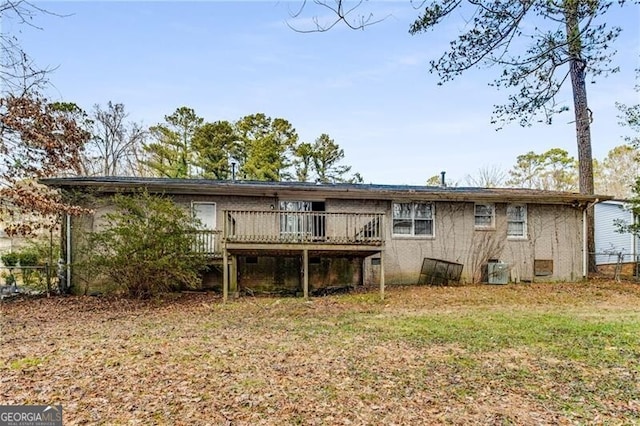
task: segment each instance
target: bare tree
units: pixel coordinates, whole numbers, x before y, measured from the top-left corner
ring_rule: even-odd
[[[109,176],[128,175],[135,176],[141,174],[139,164],[143,143],[147,135],[147,131],[141,124],[133,122],[127,120],[129,114],[125,112],[124,104],[109,101],[105,109],[96,103],[91,116],[92,126],[92,137],[87,145],[83,161],[84,173],[88,175],[98,175]]]
[[[610,150],[605,158],[599,162],[595,162],[596,177],[595,184],[597,193],[611,195],[620,199],[633,198],[633,187],[640,173],[640,150],[634,146],[628,145],[620,145]]]
[[[326,19],[322,19],[317,16],[311,18],[312,22],[310,28],[303,28],[287,23],[290,28],[297,32],[305,33],[318,32],[325,32],[330,30],[337,25],[342,23],[352,30],[359,30],[387,19],[390,15],[380,18],[376,18],[373,13],[362,14],[358,12],[366,0],[360,0],[352,2],[348,2],[343,0],[311,0],[313,1],[303,0],[297,9],[290,10],[290,16],[293,18],[300,18],[305,10],[310,4],[327,10],[330,14]]]
[[[34,22],[35,17],[42,14],[60,16],[25,0],[6,0],[0,2],[0,102],[0,214],[6,222],[5,231],[10,234],[28,234],[39,228],[55,226],[55,218],[61,213],[79,213],[85,210],[64,201],[58,192],[39,184],[38,179],[47,177],[78,173],[81,169],[80,160],[83,149],[89,135],[82,123],[75,122],[79,112],[74,104],[50,102],[38,93],[47,86],[47,74],[53,70],[38,67],[33,60],[22,48],[15,34],[15,29],[25,25],[39,29]]]
[[[42,88],[47,84],[47,75],[52,69],[38,67],[35,62],[24,50],[20,45],[18,37],[10,31],[15,26],[27,25],[33,28],[40,29],[34,22],[36,16],[43,14],[64,17],[38,6],[33,2],[22,0],[6,0],[0,2],[0,19],[3,24],[0,28],[0,76],[1,92],[5,95],[9,93],[20,96]]]
[[[619,117],[620,119],[619,124],[631,131],[632,134],[624,137],[625,141],[636,148],[640,148],[640,102],[632,105],[626,105],[622,103],[616,102],[616,105],[620,113]],[[640,93],[640,67],[635,70],[635,74],[636,83],[634,87],[635,92]]]
[[[484,166],[478,169],[475,175],[467,175],[465,179],[467,185],[474,187],[478,187],[493,188],[503,186],[507,176],[505,171],[495,164],[490,166]]]

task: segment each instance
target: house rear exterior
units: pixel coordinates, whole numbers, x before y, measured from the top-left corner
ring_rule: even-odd
[[[584,228],[585,211],[597,201],[597,197],[573,193],[534,190],[349,184],[319,184],[284,182],[263,182],[101,177],[45,179],[43,183],[70,192],[94,195],[94,215],[67,219],[63,239],[68,263],[72,264],[78,258],[77,243],[85,233],[99,229],[102,216],[112,208],[109,197],[116,193],[127,193],[142,190],[171,197],[201,219],[204,228],[199,236],[212,264],[211,272],[204,277],[203,286],[220,287],[226,292],[287,292],[307,295],[342,287],[413,284],[430,281],[429,275],[438,272],[422,266],[431,265],[440,268],[457,267],[456,279],[463,283],[490,282],[577,281],[586,275]]]

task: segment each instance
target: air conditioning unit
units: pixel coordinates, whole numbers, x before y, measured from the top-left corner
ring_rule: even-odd
[[[492,262],[487,264],[488,284],[507,284],[509,281],[509,266],[507,263],[499,262]]]

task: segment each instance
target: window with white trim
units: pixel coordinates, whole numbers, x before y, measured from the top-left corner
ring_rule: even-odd
[[[493,203],[476,203],[475,206],[474,217],[475,215],[475,229],[491,229],[495,227],[495,207]]]
[[[507,206],[507,236],[511,238],[526,238],[527,234],[527,205],[511,204]]]
[[[192,202],[191,207],[192,213],[195,218],[199,219],[200,223],[199,225],[200,231],[195,234],[196,244],[195,242],[194,250],[205,253],[215,253],[219,247],[219,239],[215,231],[216,227],[216,203],[212,202]]]
[[[433,203],[419,203],[411,202],[409,203],[393,203],[393,235],[420,236],[434,236],[434,207]]]
[[[202,229],[209,230],[216,230],[216,204],[213,202],[192,202],[191,207],[193,216],[200,220]]]

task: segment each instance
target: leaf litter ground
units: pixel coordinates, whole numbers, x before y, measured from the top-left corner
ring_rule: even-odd
[[[225,304],[213,293],[188,293],[145,301],[84,297],[57,297],[0,303],[0,404],[63,404],[65,424],[197,424],[228,425],[285,424],[351,425],[372,424],[402,425],[421,424],[640,424],[640,284],[598,281],[590,283],[447,287],[407,287],[390,289],[383,303],[374,291],[306,300],[295,298],[243,297]]]

